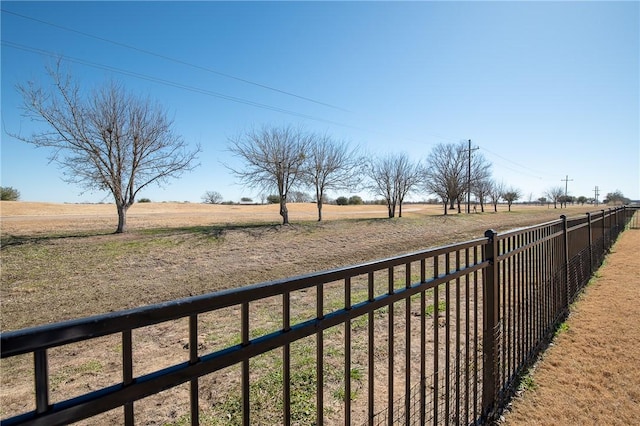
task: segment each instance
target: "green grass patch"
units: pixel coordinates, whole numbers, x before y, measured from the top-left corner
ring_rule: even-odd
[[[560,334],[568,331],[570,327],[569,326],[567,322],[566,321],[559,324],[559,325],[556,330],[555,335],[556,336],[558,336]]]
[[[523,391],[530,391],[534,390],[538,387],[537,386],[530,372],[525,373],[520,379],[518,387],[518,390]]]
[[[435,307],[434,304],[429,304],[425,309],[425,315],[429,317],[433,317],[435,311]],[[438,312],[444,312],[446,309],[446,302],[441,300],[438,304]]]
[[[63,384],[69,381],[73,381],[77,380],[79,376],[97,374],[103,370],[103,366],[98,360],[91,360],[85,363],[75,366],[67,366],[50,376],[50,382],[51,390],[54,391],[60,387]]]

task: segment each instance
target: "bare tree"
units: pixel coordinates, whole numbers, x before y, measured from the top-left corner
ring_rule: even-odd
[[[362,175],[361,171],[364,161],[358,153],[358,149],[350,147],[348,143],[336,140],[326,134],[322,135],[316,134],[311,135],[309,150],[306,154],[306,160],[304,168],[303,177],[306,184],[315,190],[316,201],[318,212],[318,221],[322,221],[322,208],[327,190],[354,189],[360,184]]]
[[[382,196],[385,200],[388,208],[388,217],[391,218],[395,217],[396,208],[399,206],[399,218],[402,214],[402,204],[405,198],[412,190],[416,189],[422,178],[421,174],[421,169],[418,164],[412,162],[407,155],[403,154],[389,155],[371,160],[367,168],[368,176],[370,180],[369,188],[374,194]]]
[[[87,96],[82,94],[79,86],[70,75],[61,72],[59,62],[57,67],[46,68],[53,82],[53,86],[40,86],[33,82],[18,85],[17,90],[23,96],[25,116],[46,123],[45,130],[35,131],[31,136],[11,135],[18,139],[40,147],[53,148],[51,160],[56,162],[62,167],[66,181],[78,184],[87,189],[107,190],[113,195],[118,213],[118,225],[116,233],[126,232],[126,214],[140,190],[153,183],[164,183],[170,178],[178,178],[183,172],[192,170],[200,147],[190,151],[183,139],[172,130],[172,122],[162,107],[148,99],[137,97],[129,93],[119,84],[112,82],[103,85]]]
[[[544,195],[553,201],[554,207],[555,210],[557,207],[557,203],[562,201],[562,200],[564,196],[564,190],[561,186],[558,186],[554,187],[548,188]]]
[[[422,169],[419,163],[413,163],[405,153],[394,156],[395,179],[396,183],[396,195],[399,212],[398,216],[402,218],[402,207],[405,197],[411,192],[417,188],[422,181]]]
[[[444,205],[444,214],[448,214],[447,205],[453,210],[456,200],[458,203],[458,209],[460,212],[460,201],[464,194],[467,178],[466,180],[465,166],[467,157],[463,144],[439,144],[434,147],[427,158],[424,171],[423,181],[426,189],[430,194],[434,194],[440,197]]]
[[[246,186],[260,189],[268,193],[275,190],[279,198],[280,212],[284,225],[289,223],[287,204],[287,197],[290,191],[301,178],[303,169],[306,159],[305,153],[310,149],[310,137],[300,129],[289,126],[277,127],[262,126],[262,128],[249,130],[237,137],[230,139],[229,150],[244,161],[244,166],[240,169],[235,169],[227,165],[226,167]]]
[[[497,205],[505,192],[505,188],[504,183],[498,183],[494,181],[491,184],[489,192],[488,191],[489,198],[494,208],[494,212],[497,212]]]
[[[484,212],[484,206],[488,198],[491,187],[491,182],[490,178],[481,179],[477,180],[472,183],[472,192],[477,199],[479,203],[481,208],[481,212]]]
[[[502,197],[507,203],[508,205],[508,211],[511,211],[511,205],[521,197],[521,193],[520,190],[512,187],[503,192]]]
[[[296,203],[306,203],[312,201],[312,197],[309,194],[302,191],[291,191],[288,196],[289,201]]]
[[[471,182],[465,181],[465,195],[470,191],[477,198],[480,203],[482,212],[484,212],[484,204],[488,189],[488,183],[491,177],[491,169],[492,165],[481,153],[477,153],[471,156]],[[464,148],[464,152],[466,156],[466,161],[469,161],[469,150]],[[463,149],[464,143],[459,143],[459,149]]]
[[[395,213],[397,200],[396,193],[396,189],[394,181],[394,174],[392,157],[390,156],[375,158],[371,159],[366,169],[370,181],[368,188],[373,194],[382,196],[384,199],[388,208],[388,217],[391,218],[395,217]]]
[[[202,197],[202,199],[203,203],[208,204],[218,204],[222,202],[223,201],[223,197],[222,196],[219,192],[215,191],[207,191]]]
[[[607,204],[620,205],[628,204],[630,203],[630,199],[624,196],[624,194],[618,189],[613,192],[609,193],[606,194],[605,201],[603,201]]]

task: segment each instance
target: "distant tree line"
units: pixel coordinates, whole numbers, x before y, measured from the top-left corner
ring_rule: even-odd
[[[259,189],[267,201],[279,204],[283,225],[289,223],[287,202],[316,202],[319,222],[328,192],[368,190],[377,197],[381,197],[388,210],[388,217],[402,216],[402,207],[410,193],[423,193],[435,197],[443,206],[445,216],[453,208],[460,214],[462,205],[473,196],[483,212],[488,204],[493,205],[495,212],[501,199],[510,206],[522,197],[520,190],[497,182],[492,178],[491,165],[480,153],[476,153],[464,143],[436,145],[424,159],[413,159],[403,152],[377,156],[365,156],[360,149],[327,134],[309,132],[295,126],[265,126],[250,129],[229,140],[229,150],[243,161],[242,167],[226,166],[244,186]],[[173,132],[173,125],[164,108],[149,99],[134,95],[115,82],[108,82],[87,93],[83,91],[75,79],[60,69],[60,62],[47,69],[51,84],[41,85],[31,81],[16,87],[22,96],[25,117],[45,123],[45,127],[30,135],[12,134],[16,138],[36,146],[52,149],[51,159],[61,165],[66,180],[90,189],[105,190],[112,194],[118,213],[117,233],[125,232],[127,211],[132,206],[141,190],[152,184],[160,184],[195,168],[200,146],[190,149],[181,136]],[[559,188],[550,188],[545,195],[554,205],[588,201],[585,197],[571,198]],[[201,200],[206,203],[217,204],[223,202],[221,194],[216,191],[206,191]],[[2,187],[2,200],[19,200],[20,194],[13,187]],[[619,190],[608,194],[603,202],[629,203]],[[336,198],[336,204],[360,204],[364,201],[358,196]],[[151,202],[149,198],[140,198],[138,202]],[[244,197],[242,202],[253,202],[250,198]]]
[[[421,193],[433,196],[443,205],[444,215],[454,209],[461,214],[463,205],[474,197],[474,210],[484,212],[486,205],[492,205],[495,212],[500,201],[504,201],[511,212],[512,205],[522,198],[521,190],[496,181],[492,176],[492,164],[480,153],[475,153],[462,141],[458,143],[440,144],[433,147],[424,160],[413,159],[404,153],[394,153],[378,156],[366,156],[345,141],[334,139],[326,134],[319,134],[292,127],[263,126],[257,129],[251,129],[230,140],[229,150],[243,161],[241,169],[227,166],[243,185],[268,193],[266,202],[279,204],[283,224],[289,223],[287,202],[316,202],[318,211],[318,221],[322,221],[322,206],[327,203],[326,192],[346,190],[352,193],[367,190],[375,196],[381,197],[387,208],[389,218],[402,217],[402,207],[409,194]],[[583,203],[595,201],[584,197],[573,197],[565,193],[560,186],[549,189],[538,201],[544,203],[548,199],[556,206],[566,207],[568,203]],[[341,196],[334,201],[337,205],[359,204],[365,202],[358,196],[349,197]],[[619,192],[607,194],[605,202],[630,202]],[[305,190],[310,190],[315,193],[315,197],[310,196]],[[533,193],[529,197],[533,203]]]
[[[456,144],[441,144],[434,147],[424,161],[414,160],[404,153],[393,153],[385,155],[367,157],[347,142],[335,139],[326,134],[319,134],[288,126],[280,127],[264,126],[257,129],[251,129],[229,140],[229,150],[242,160],[242,167],[227,166],[241,184],[268,194],[266,202],[279,204],[283,224],[289,223],[287,202],[306,202],[313,201],[317,204],[318,221],[322,221],[322,207],[327,201],[326,197],[327,191],[347,190],[353,193],[364,189],[383,199],[388,211],[388,218],[402,217],[402,207],[409,194],[421,192],[436,196],[443,205],[444,214],[455,207],[460,214],[466,198],[473,194],[483,212],[487,203],[493,204],[495,211],[500,200],[504,199],[509,206],[520,198],[521,194],[517,188],[506,188],[491,178],[491,165],[479,152],[473,155],[463,142]],[[339,197],[334,201],[340,205],[364,203],[360,196],[356,198]],[[316,195],[312,199],[305,190],[310,190]]]

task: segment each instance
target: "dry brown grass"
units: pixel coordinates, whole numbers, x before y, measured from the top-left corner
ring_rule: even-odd
[[[317,223],[314,204],[291,204],[290,209],[291,226],[280,227],[277,206],[232,206],[162,203],[136,204],[129,212],[130,233],[122,235],[111,234],[117,221],[113,205],[61,205],[2,202],[2,264],[1,287],[3,331],[134,307],[234,287],[377,259],[482,236],[486,229],[505,230],[555,219],[561,214],[577,215],[590,210],[577,206],[566,210],[516,206],[510,214],[502,205],[499,213],[442,216],[440,206],[410,205],[405,207],[403,218],[387,219],[385,206],[324,206],[324,222]],[[106,337],[90,343],[79,343],[50,351],[53,402],[110,384],[120,376],[120,349],[118,338]],[[134,331],[134,374],[138,375],[185,360],[186,322],[177,321]],[[28,376],[33,361],[19,356],[24,359],[2,360],[1,416],[32,407],[32,384],[17,379]],[[171,421],[180,425],[188,392],[184,385],[136,404],[136,419],[149,424]],[[231,310],[200,318],[202,353],[209,353],[237,340],[237,331],[230,329],[228,318],[239,318],[237,310]],[[230,369],[214,376],[200,387],[204,406],[228,397],[238,385],[237,371]],[[281,302],[267,300],[252,313],[256,336],[271,327],[270,306]],[[103,415],[98,422],[118,422],[118,412]],[[301,359],[314,343],[301,341],[299,350]],[[268,357],[254,361],[267,366],[276,361]],[[340,342],[342,332],[336,327],[334,338]],[[301,294],[298,304],[306,307],[305,295]],[[328,374],[333,370],[329,361]]]
[[[247,206],[160,203],[136,204],[129,212],[130,232],[121,236],[109,233],[115,228],[115,208],[110,205],[60,205],[56,204],[1,202],[2,240],[9,243],[2,248],[2,268],[0,295],[2,299],[2,331],[128,308],[275,279],[373,260],[435,246],[482,236],[486,229],[504,230],[557,218],[562,210],[528,207],[515,208],[513,212],[442,216],[440,206],[406,205],[404,217],[388,220],[384,206],[325,206],[325,222],[315,222],[315,207],[312,203],[290,205],[292,226],[279,226],[278,207],[273,205]],[[589,209],[574,206],[568,213],[577,215]],[[53,305],[48,309],[32,311],[31,307]]]
[[[511,413],[506,415],[506,425],[640,425],[640,302],[640,290],[638,276],[640,272],[640,230],[629,230],[623,234],[613,248],[614,253],[607,257],[606,264],[597,272],[597,277],[574,306],[567,322],[567,330],[560,333],[530,376],[535,389],[527,391],[514,401]]]

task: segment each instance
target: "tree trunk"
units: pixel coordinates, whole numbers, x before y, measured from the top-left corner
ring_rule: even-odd
[[[283,198],[285,197],[281,197],[280,202],[280,215],[282,216],[283,220],[283,225],[288,225],[289,223],[288,214],[288,210],[286,204],[286,199]]]
[[[402,217],[402,203],[401,201],[398,205],[399,211],[398,217]]]
[[[388,201],[388,217],[390,218],[394,218],[395,216],[395,203],[393,203],[390,201]]]
[[[126,232],[126,216],[128,208],[128,206],[117,203],[118,221],[118,226],[116,231],[114,232],[117,234]]]
[[[444,215],[446,216],[448,213],[448,202],[445,202],[443,203],[444,207]]]
[[[322,190],[316,186],[316,197],[317,201],[318,217],[318,222],[322,222],[322,217],[323,197],[324,195]]]

